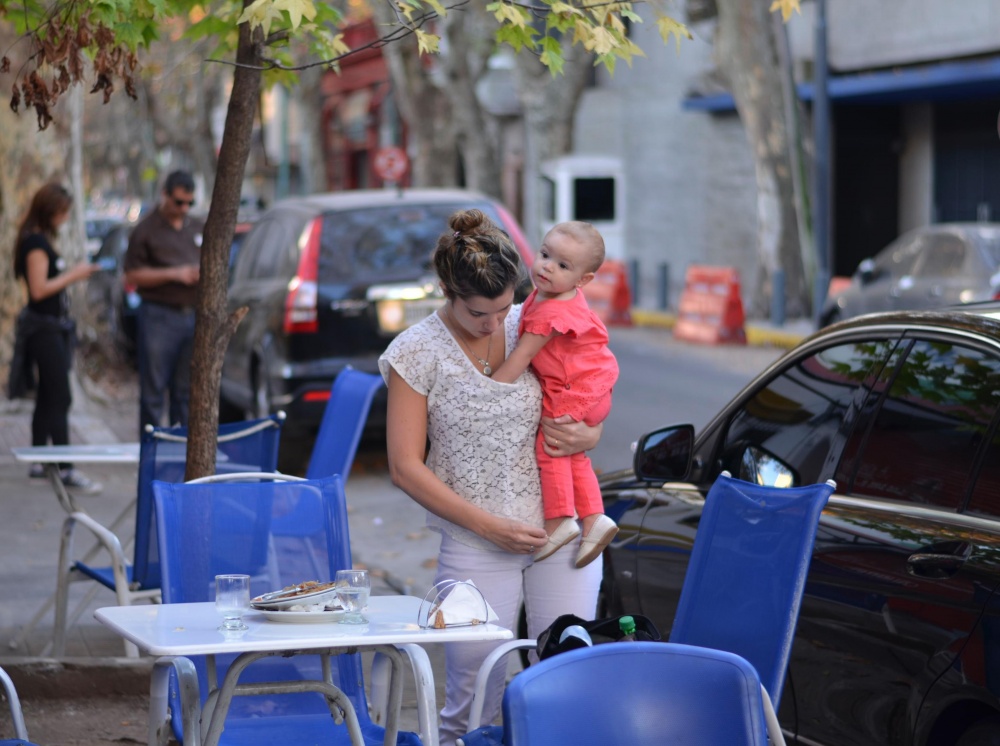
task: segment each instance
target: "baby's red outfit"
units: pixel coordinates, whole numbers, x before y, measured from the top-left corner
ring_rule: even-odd
[[[552,300],[536,303],[536,289],[524,303],[519,331],[547,336],[554,331],[559,332],[535,356],[531,365],[540,381],[543,393],[543,416],[556,417],[568,414],[575,420],[595,425],[603,421],[610,412],[612,388],[620,372],[615,357],[608,348],[608,333],[604,324],[588,306],[582,292],[565,301]],[[571,516],[575,513],[580,517],[604,512],[599,486],[589,458],[584,452],[567,457],[550,457],[543,451],[543,435],[539,429],[536,445],[546,519]]]

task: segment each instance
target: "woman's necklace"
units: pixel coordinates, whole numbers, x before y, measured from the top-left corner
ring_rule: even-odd
[[[493,334],[491,333],[488,339],[487,359],[485,360],[479,357],[463,339],[459,327],[452,316],[449,309],[446,312],[450,321],[450,325],[454,330],[453,336],[457,339],[460,344],[483,368],[483,374],[488,377],[492,376],[493,371],[489,362],[491,355]]]

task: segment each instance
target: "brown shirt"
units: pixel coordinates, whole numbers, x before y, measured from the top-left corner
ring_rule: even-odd
[[[141,221],[132,232],[124,262],[125,272],[147,266],[157,268],[200,263],[200,252],[203,226],[201,222],[190,218],[186,219],[181,229],[175,229],[163,216],[158,207],[154,212]],[[194,306],[197,298],[198,286],[189,286],[174,281],[157,286],[138,289],[141,298],[146,301],[174,306]]]

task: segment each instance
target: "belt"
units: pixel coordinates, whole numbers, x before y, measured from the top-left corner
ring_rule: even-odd
[[[180,313],[186,314],[195,312],[197,308],[193,305],[182,305],[160,302],[162,301],[144,301],[142,302],[158,306]]]

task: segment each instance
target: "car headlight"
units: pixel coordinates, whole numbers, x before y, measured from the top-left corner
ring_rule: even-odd
[[[405,315],[402,300],[385,300],[377,303],[377,313],[380,328],[384,331],[389,332],[398,332],[405,328]]]

